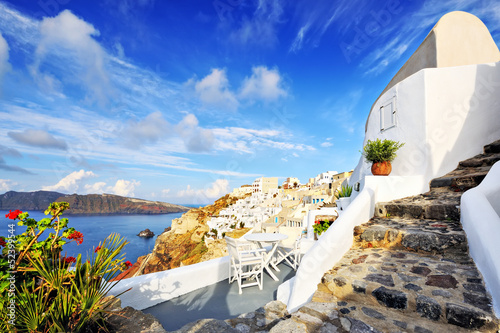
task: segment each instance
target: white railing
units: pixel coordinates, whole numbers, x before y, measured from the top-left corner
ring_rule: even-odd
[[[303,226],[303,222],[301,218],[287,218],[285,224],[286,227],[301,227]]]
[[[362,191],[358,194],[350,205],[336,221],[319,239],[305,255],[302,260],[295,277],[280,285],[278,289],[277,299],[286,304],[289,312],[294,312],[311,299],[324,273],[333,267],[345,254],[351,248],[353,241],[353,231],[354,227],[366,222],[373,216],[376,201],[388,201],[421,193],[426,184],[424,177],[418,176],[399,177],[401,176],[385,177],[367,176],[363,181],[364,185]],[[308,229],[312,229],[312,224],[308,222]],[[309,218],[314,218],[313,214],[308,214]]]
[[[482,274],[487,288],[493,299],[493,306],[497,315],[500,314],[500,243],[499,239],[500,235],[500,162],[496,162],[480,185],[464,193],[461,198],[461,221],[468,238],[469,250],[471,255]]]

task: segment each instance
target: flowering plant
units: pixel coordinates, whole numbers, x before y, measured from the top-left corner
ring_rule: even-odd
[[[322,221],[316,220],[313,226],[314,232],[319,235],[320,235],[324,232],[329,228],[331,222],[328,220],[326,220]]]
[[[123,263],[124,255],[120,253],[127,242],[116,234],[109,235],[91,254],[88,261],[82,261],[81,254],[74,257],[61,255],[63,245],[74,240],[79,246],[83,241],[83,234],[68,226],[68,219],[60,217],[70,204],[63,202],[50,204],[44,214],[52,216],[38,221],[29,217],[29,213],[18,210],[7,212],[6,217],[17,222],[21,226],[26,226],[26,231],[18,235],[12,235],[7,238],[0,236],[0,244],[2,251],[0,255],[0,298],[9,300],[14,293],[17,306],[15,314],[15,329],[19,331],[40,332],[70,332],[93,331],[100,325],[102,314],[108,304],[103,301],[104,296],[117,282],[108,282],[119,270],[129,268],[130,262]],[[9,321],[1,321],[0,332],[6,332],[14,329],[14,324]],[[9,308],[2,302],[0,308],[1,318],[9,318]],[[51,231],[43,241],[41,235],[47,230]],[[10,281],[14,273],[15,287]],[[14,224],[8,226],[13,228]]]

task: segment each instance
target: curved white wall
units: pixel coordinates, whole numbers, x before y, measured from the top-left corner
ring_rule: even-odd
[[[155,273],[148,274],[130,278],[121,281],[108,293],[111,295],[118,295],[123,292],[119,297],[122,303],[122,307],[130,306],[138,310],[142,310],[160,303],[185,294],[200,288],[214,284],[229,277],[229,256],[213,259],[208,261]]]
[[[454,67],[425,69],[409,77],[386,92],[375,104],[369,117],[364,143],[377,138],[394,140],[406,143],[393,163],[393,171],[391,175],[403,176],[412,175],[422,175],[426,178],[422,186],[422,192],[428,189],[428,182],[432,179],[443,175],[456,168],[459,161],[469,158],[482,152],[483,146],[500,138],[500,63]],[[395,97],[396,110],[396,127],[380,132],[380,107]],[[371,174],[370,165],[362,157],[349,182],[352,184]]]
[[[479,269],[483,275],[486,285],[493,298],[493,305],[496,313],[500,315],[500,244],[499,240],[500,234],[500,162],[497,162],[491,169],[486,177],[479,186],[468,191],[462,195],[461,202],[461,220],[463,227],[467,234],[470,253]]]

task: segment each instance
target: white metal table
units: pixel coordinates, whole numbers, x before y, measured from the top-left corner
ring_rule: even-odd
[[[280,271],[278,267],[273,263],[272,264],[272,259],[280,241],[288,238],[288,236],[284,234],[276,233],[255,233],[249,234],[244,236],[245,239],[252,242],[256,242],[260,248],[264,248],[264,243],[271,243],[272,245],[271,249],[267,253],[267,255],[264,263],[264,267],[270,275],[275,281],[279,281],[279,280],[268,266],[272,266],[276,271]]]

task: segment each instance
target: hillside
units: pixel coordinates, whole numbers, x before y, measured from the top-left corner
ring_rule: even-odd
[[[104,194],[99,194],[77,195],[79,194],[66,195],[62,193],[45,191],[27,192],[18,192],[10,191],[0,196],[0,210],[6,210],[17,209],[42,211],[46,209],[50,203],[56,201],[60,202],[64,201],[70,203],[70,209],[65,213],[69,215],[103,215],[126,214],[161,214],[181,212],[189,210],[187,207],[156,201],[151,201],[124,197],[116,195]]]

